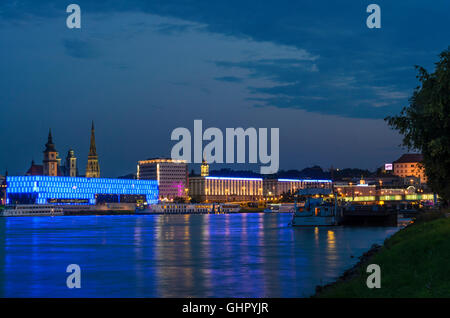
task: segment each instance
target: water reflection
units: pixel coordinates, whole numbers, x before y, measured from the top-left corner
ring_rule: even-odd
[[[336,257],[336,249],[335,232],[332,230],[327,230],[327,250],[329,259],[335,259]]]
[[[357,260],[350,255],[359,256],[374,243],[380,243],[389,235],[395,232],[397,228],[293,228],[288,226],[290,214],[260,214],[121,216],[45,217],[8,218],[0,220],[0,292],[7,297],[241,297],[296,297],[307,296],[314,292],[315,285],[332,281]],[[65,287],[66,266],[73,263],[80,264],[82,271],[82,289],[70,290]]]

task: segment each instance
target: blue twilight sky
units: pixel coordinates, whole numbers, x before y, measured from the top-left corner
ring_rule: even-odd
[[[186,127],[193,131],[193,119],[203,119],[203,127],[280,127],[280,169],[301,168],[317,164],[323,166],[373,168],[395,159],[404,151],[399,146],[401,138],[386,125],[382,118],[398,113],[418,84],[414,64],[432,70],[438,54],[450,44],[449,28],[450,0],[420,1],[292,1],[230,0],[226,1],[198,0],[169,0],[155,1],[133,0],[96,1],[17,0],[0,2],[0,174],[7,168],[11,174],[24,174],[33,159],[40,164],[49,128],[52,128],[56,148],[64,159],[69,148],[73,148],[79,160],[80,173],[84,173],[87,158],[91,120],[95,120],[97,144],[102,175],[112,177],[136,171],[137,160],[158,156],[169,156],[172,145],[169,134],[177,127]],[[66,5],[78,3],[82,11],[82,28],[78,30],[66,28]],[[381,29],[368,29],[366,8],[371,2],[381,6]],[[258,169],[259,165],[233,165],[235,169]]]

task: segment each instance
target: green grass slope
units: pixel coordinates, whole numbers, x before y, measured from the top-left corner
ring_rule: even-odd
[[[359,266],[356,274],[348,280],[340,281],[330,286],[325,287],[323,291],[319,292],[315,297],[353,297],[358,298],[371,297],[450,297],[450,218],[440,218],[429,221],[420,221],[401,230],[388,239],[378,253]],[[366,281],[370,273],[366,273],[367,264],[378,264],[381,269],[381,288],[369,289],[366,285]]]

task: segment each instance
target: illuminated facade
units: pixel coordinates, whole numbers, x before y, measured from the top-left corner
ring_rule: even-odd
[[[203,159],[201,167],[201,175],[202,177],[206,177],[209,176],[209,166],[206,160],[204,159]]]
[[[353,197],[362,196],[373,196],[377,194],[379,192],[376,186],[377,185],[359,184],[343,183],[341,184],[335,184],[334,188],[336,192],[339,196]]]
[[[90,148],[88,156],[88,160],[86,170],[86,177],[89,178],[99,178],[100,176],[100,169],[98,160],[98,156],[96,151],[95,136],[94,124],[92,121],[91,133],[90,144]]]
[[[156,158],[154,159],[143,160],[138,162],[137,171],[137,178],[141,180],[157,180],[159,188],[159,196],[160,200],[172,200],[176,198],[186,198],[188,194],[188,184],[187,180],[188,176],[187,163],[185,160],[176,160],[168,158]]]
[[[244,201],[258,201],[267,198],[272,198],[279,197],[284,193],[289,191],[294,192],[299,189],[304,188],[332,188],[332,180],[291,179],[273,179],[251,178],[227,177],[211,177],[189,177],[189,193],[191,197],[204,202],[221,202]]]
[[[404,154],[397,160],[393,162],[393,174],[403,178],[411,177],[415,177],[420,178],[420,183],[426,183],[427,180],[423,166],[422,168],[420,164],[424,157],[420,154]]]
[[[265,179],[263,183],[263,193],[265,197],[278,197],[285,193],[289,192],[293,193],[299,189],[308,188],[332,188],[332,180],[301,179]]]
[[[6,179],[7,187],[6,192],[7,204],[68,204],[91,205],[108,202],[127,203],[134,203],[140,201],[151,203],[157,203],[158,199],[158,189],[157,182],[153,180],[116,179],[98,178],[64,177],[37,176],[8,176]]]
[[[217,202],[240,201],[257,201],[263,199],[263,178],[245,178],[223,177],[213,177],[209,176],[207,177],[189,177],[189,195],[194,198],[204,202]]]

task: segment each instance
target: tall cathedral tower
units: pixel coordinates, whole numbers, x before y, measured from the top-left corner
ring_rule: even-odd
[[[46,145],[45,144],[46,148],[44,151],[43,170],[43,174],[47,176],[57,176],[58,174],[58,153],[55,148],[52,138],[51,130],[49,130],[48,141]]]
[[[86,177],[89,178],[99,178],[100,176],[100,170],[98,160],[98,156],[96,151],[95,138],[94,122],[92,122],[91,135],[90,144],[90,148],[89,152],[87,165],[86,170]]]

